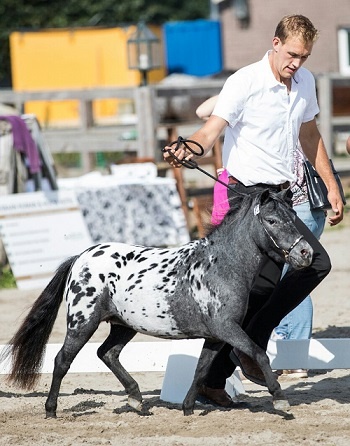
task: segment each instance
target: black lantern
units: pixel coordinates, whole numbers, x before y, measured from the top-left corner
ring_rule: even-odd
[[[160,62],[160,39],[155,36],[143,22],[139,22],[135,33],[127,40],[128,65],[129,69],[136,69],[140,71],[141,75],[141,86],[147,85],[147,75],[148,71],[161,67]]]

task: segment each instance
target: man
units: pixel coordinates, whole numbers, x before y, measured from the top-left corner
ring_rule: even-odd
[[[343,205],[323,141],[317,127],[315,117],[319,111],[316,95],[314,78],[311,73],[302,66],[311,54],[318,32],[308,18],[300,14],[283,17],[277,26],[272,42],[272,50],[268,51],[262,60],[239,70],[228,78],[219,96],[212,114],[203,126],[189,138],[202,144],[207,154],[224,129],[223,164],[229,174],[229,180],[234,190],[229,190],[230,206],[238,206],[241,199],[234,191],[252,194],[267,188],[277,191],[286,188],[295,180],[293,165],[293,151],[299,140],[307,157],[325,182],[333,212],[329,214],[328,221],[331,226],[338,224],[343,219]],[[296,216],[296,226],[315,251],[311,266],[302,270],[291,270],[280,280],[283,264],[277,264],[267,257],[263,261],[259,273],[249,297],[249,307],[242,325],[246,332],[257,344],[266,349],[271,332],[281,319],[301,302],[327,275],[331,268],[329,257],[323,247],[301,221]],[[231,400],[224,389],[226,378],[232,374],[235,366],[239,366],[246,377],[257,384],[266,385],[264,377],[258,366],[247,356],[238,350],[232,351],[230,345],[225,345],[217,355],[208,374],[205,385],[199,392],[220,406],[231,406]],[[173,156],[173,152],[179,160],[195,158],[182,147],[176,150],[167,146],[163,158],[174,167],[182,166]]]

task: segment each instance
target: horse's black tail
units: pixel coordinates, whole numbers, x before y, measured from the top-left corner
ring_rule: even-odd
[[[39,372],[41,368],[46,346],[49,337],[56,319],[60,305],[63,299],[63,295],[67,277],[71,267],[78,256],[73,256],[65,261],[57,270],[55,275],[33,305],[30,311],[18,330],[11,340],[1,356],[0,360],[2,361],[11,357],[12,361],[10,373],[7,380],[20,387],[27,389],[33,388],[39,377]]]

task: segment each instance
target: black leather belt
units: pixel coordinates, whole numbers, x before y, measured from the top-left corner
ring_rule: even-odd
[[[238,180],[232,176],[229,176],[229,184],[231,185],[235,185],[237,184],[248,190],[264,189],[268,189],[276,191],[279,191],[290,188],[290,183],[291,182],[287,181],[282,184],[276,185],[262,183],[258,183],[254,185],[248,186],[246,186]]]

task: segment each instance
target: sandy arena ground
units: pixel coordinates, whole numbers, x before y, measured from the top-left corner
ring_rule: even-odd
[[[43,375],[34,392],[24,392],[5,383],[5,376],[0,376],[0,446],[35,444],[37,446],[99,445],[148,446],[166,445],[179,446],[189,445],[193,446],[258,445],[299,445],[348,446],[350,442],[350,371],[346,370],[311,371],[308,379],[303,380],[279,379],[292,405],[289,415],[274,413],[270,396],[264,388],[244,381],[247,394],[240,397],[250,403],[249,408],[225,410],[208,405],[197,405],[193,416],[184,417],[180,406],[162,402],[159,398],[164,374],[156,372],[132,374],[139,383],[146,404],[151,414],[142,416],[130,410],[126,404],[126,395],[120,383],[110,374],[68,374],[63,382],[58,403],[58,419],[45,419],[44,404],[51,379],[51,375]],[[314,318],[314,337],[350,337],[350,277],[349,254],[350,222],[339,228],[326,229],[322,241],[332,259],[333,269],[330,275],[313,294],[315,311]],[[34,291],[2,290],[0,294],[0,344],[6,344],[39,293]],[[65,330],[64,307],[62,307],[49,342],[63,342]],[[105,323],[91,341],[102,341],[109,330]]]

